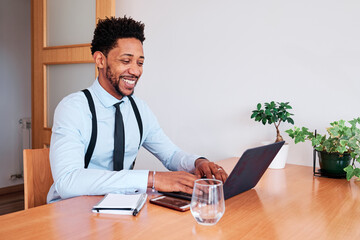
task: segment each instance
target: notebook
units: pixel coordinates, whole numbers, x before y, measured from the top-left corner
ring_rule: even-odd
[[[136,216],[141,209],[145,203],[147,198],[147,193],[130,195],[120,194],[116,194],[110,193],[106,195],[105,195],[103,199],[99,202],[92,208],[92,212],[101,213],[119,214],[126,215],[132,215]]]
[[[275,157],[283,145],[284,141],[275,143],[246,150],[240,158],[224,184],[223,186],[224,194],[224,198],[228,199],[241,193],[251,189],[256,186],[259,181],[272,161]],[[166,195],[176,197],[188,200],[191,200],[191,195],[186,193],[178,192],[158,192]]]

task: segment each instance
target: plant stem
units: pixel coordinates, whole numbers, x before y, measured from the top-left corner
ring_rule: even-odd
[[[276,141],[274,142],[279,142],[283,141],[283,139],[281,135],[280,136],[279,126],[281,122],[281,120],[279,120],[278,124],[274,123],[276,130],[277,134]]]

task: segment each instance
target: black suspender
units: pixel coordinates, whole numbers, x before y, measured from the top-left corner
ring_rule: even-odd
[[[88,101],[89,107],[92,114],[92,132],[90,142],[86,153],[85,156],[84,163],[85,161],[85,168],[87,168],[89,164],[96,144],[97,134],[97,121],[95,108],[94,104],[93,99],[89,91],[90,90],[85,89],[81,91],[83,91]],[[134,100],[131,96],[128,96],[128,97],[130,101],[139,127],[140,137],[139,147],[137,148],[140,148],[143,134],[143,127],[141,117],[138,109],[136,104]]]
[[[141,117],[138,109],[136,104],[134,100],[131,96],[128,96],[129,99],[131,103],[138,125],[140,134],[140,140],[138,149],[139,147],[140,149],[140,145],[142,140],[143,131],[143,127]]]
[[[87,168],[89,164],[96,144],[97,134],[97,121],[95,108],[94,104],[93,99],[89,91],[90,90],[85,89],[81,91],[83,91],[88,101],[89,107],[92,114],[92,132],[91,137],[87,151],[85,155],[85,159],[84,160],[85,164],[84,167]]]

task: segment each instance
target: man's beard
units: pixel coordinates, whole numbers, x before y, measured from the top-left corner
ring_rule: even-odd
[[[118,94],[120,94],[122,97],[127,96],[127,95],[122,92],[119,87],[120,82],[122,77],[121,74],[117,79],[116,76],[114,74],[113,75],[109,66],[107,66],[106,73],[106,77],[114,88]],[[130,95],[130,96],[133,95],[134,91],[135,90],[133,90]]]

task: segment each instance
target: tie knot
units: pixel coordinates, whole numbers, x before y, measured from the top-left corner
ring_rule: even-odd
[[[119,101],[121,102],[116,103],[113,105],[115,108],[119,108],[119,105],[124,101]]]

